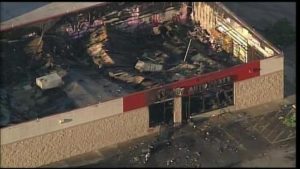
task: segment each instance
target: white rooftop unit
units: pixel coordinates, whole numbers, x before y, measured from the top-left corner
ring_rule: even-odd
[[[52,73],[38,78],[36,78],[36,82],[37,86],[38,86],[43,90],[59,87],[59,86],[63,85],[63,82],[61,77],[56,73]]]

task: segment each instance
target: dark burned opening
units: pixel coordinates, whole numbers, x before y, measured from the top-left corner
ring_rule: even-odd
[[[220,85],[209,88],[208,88],[200,93],[188,96],[182,97],[182,113],[183,121],[187,120],[189,117],[195,115],[215,110],[227,107],[234,104],[233,97],[233,81],[229,81],[225,83]]]
[[[173,123],[173,99],[171,100],[166,101],[158,103],[157,103],[150,105],[149,106],[149,127],[154,127],[159,125],[163,123],[167,123],[168,124]]]

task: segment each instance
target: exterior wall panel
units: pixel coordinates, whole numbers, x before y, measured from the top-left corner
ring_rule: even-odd
[[[284,95],[284,75],[283,70],[279,70],[281,71],[274,72],[270,74],[260,76],[245,80],[234,83],[234,85],[235,105],[236,109],[242,109],[270,102],[271,101],[276,100],[283,99]]]
[[[105,118],[119,114],[123,113],[123,98],[117,99],[97,104],[67,112],[51,116],[46,117],[41,119],[27,122],[16,125],[10,127],[2,128],[1,130],[1,145],[10,143],[29,138],[60,130],[89,122],[100,119]],[[66,120],[66,123],[59,124],[59,120]]]
[[[149,121],[148,108],[144,107],[125,114],[121,114],[83,124],[38,136],[8,144],[1,145],[1,167],[37,167],[65,159],[70,157],[88,152],[126,141],[146,135],[150,134],[148,130]],[[156,133],[156,130],[151,131]]]

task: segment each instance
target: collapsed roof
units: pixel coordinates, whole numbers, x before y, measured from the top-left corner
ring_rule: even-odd
[[[1,54],[1,58],[4,64],[2,74],[3,79],[1,95],[1,105],[8,120],[2,124],[17,123],[32,119],[66,111],[123,96],[133,92],[161,86],[184,79],[220,70],[256,59],[260,59],[269,56],[267,51],[273,50],[264,45],[260,45],[253,35],[250,42],[239,33],[240,26],[234,26],[234,22],[227,23],[228,18],[219,17],[218,21],[222,24],[210,30],[201,17],[197,18],[197,4],[162,2],[159,3],[118,3],[105,7],[99,7],[68,15],[41,25],[41,28],[26,27],[5,33],[1,42],[4,48]],[[40,82],[40,77],[47,79],[49,74],[59,75],[57,82],[50,83],[51,89],[43,90],[34,82]],[[244,51],[244,45],[256,41],[252,47],[264,51],[257,54],[248,56]],[[200,25],[194,21],[201,21]]]

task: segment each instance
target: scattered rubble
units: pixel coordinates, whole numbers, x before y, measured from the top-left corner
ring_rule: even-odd
[[[103,65],[113,65],[114,63],[114,62],[105,49],[103,44],[106,40],[107,42],[107,31],[105,27],[104,28],[100,28],[95,31],[92,33],[91,33],[88,45],[87,52],[92,58],[94,63],[99,66],[100,69]]]
[[[139,60],[136,64],[135,67],[135,68],[141,72],[158,72],[163,70],[163,65],[158,64],[154,64],[145,62]]]
[[[25,46],[24,51],[26,55],[32,57],[32,59],[39,60],[41,58],[44,44],[44,41],[39,37],[37,37],[32,40]]]
[[[153,32],[155,35],[159,35],[161,33],[159,27],[153,27]]]
[[[138,84],[142,83],[145,78],[142,76],[135,76],[130,74],[126,72],[119,72],[117,73],[109,72],[109,76],[116,79],[123,81],[127,83]]]

